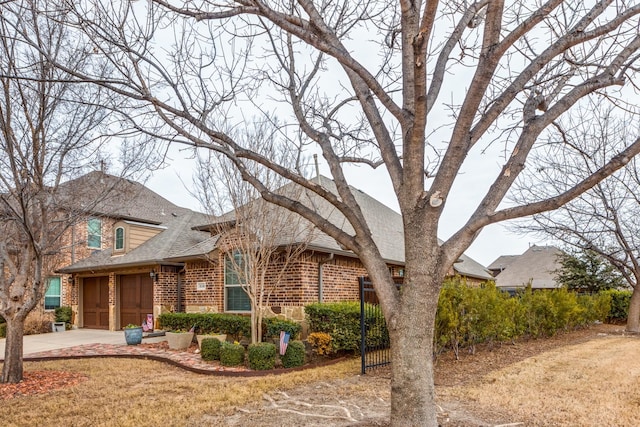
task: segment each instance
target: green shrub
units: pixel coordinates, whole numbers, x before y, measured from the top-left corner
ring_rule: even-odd
[[[612,300],[611,295],[604,293],[600,293],[593,295],[578,295],[578,304],[584,308],[583,317],[581,320],[581,326],[590,324],[597,321],[602,322],[606,321],[611,311],[611,304]]]
[[[360,302],[341,302],[339,303],[316,303],[305,306],[305,312],[310,332],[321,332],[329,334],[332,339],[332,347],[334,351],[359,351],[361,338],[360,323]],[[381,309],[367,304],[365,308],[366,317],[365,321],[369,326],[372,333],[367,342],[367,346],[380,347],[388,345],[389,341],[389,336]]]
[[[6,323],[0,323],[0,338],[6,338],[6,327],[7,327]]]
[[[563,289],[532,291],[530,287],[518,293],[516,297],[510,297],[490,283],[478,288],[472,288],[454,280],[448,280],[441,291],[435,325],[434,347],[436,353],[452,348],[457,353],[462,347],[473,349],[476,344],[509,341],[525,335],[535,337],[553,335],[559,331],[583,326],[598,321],[602,321],[609,311],[610,298],[605,295],[579,295]]]
[[[302,328],[301,324],[293,321],[287,320],[286,320],[273,317],[269,318],[264,318],[263,321],[262,332],[263,330],[263,339],[270,338],[280,338],[280,331],[284,331],[289,333],[292,340],[298,338]]]
[[[200,350],[202,359],[207,361],[218,360],[220,359],[220,353],[222,342],[216,338],[204,338],[201,343],[201,346]]]
[[[198,334],[208,334],[221,333],[230,335],[234,340],[238,341],[243,337],[251,336],[251,329],[250,318],[247,316],[217,313],[164,313],[159,316],[159,323],[162,328],[168,330],[188,330],[192,327],[195,327]]]
[[[611,297],[610,310],[607,316],[607,320],[619,322],[628,320],[628,312],[632,291],[626,290],[608,290],[600,292],[600,294]]]
[[[236,366],[244,364],[244,358],[245,350],[243,345],[226,342],[222,344],[220,350],[220,361],[221,365],[226,366]]]
[[[70,324],[72,321],[72,311],[71,307],[67,306],[60,306],[62,307],[57,307],[55,310],[55,322],[63,322],[66,324]]]
[[[249,367],[254,370],[268,370],[274,368],[276,359],[276,348],[275,344],[262,342],[249,345],[248,350],[248,357]]]
[[[386,326],[386,322],[380,306],[367,304],[365,306],[365,323],[367,330],[367,332],[365,344],[368,349],[379,349],[388,348],[390,344],[390,339],[388,330]]]
[[[288,368],[300,366],[304,365],[305,359],[305,344],[301,341],[290,341],[288,345],[287,349],[284,355],[280,356],[281,361],[284,368]]]

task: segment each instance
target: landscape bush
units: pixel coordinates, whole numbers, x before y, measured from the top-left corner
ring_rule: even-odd
[[[338,303],[315,303],[305,306],[305,315],[311,332],[323,332],[329,334],[332,339],[332,349],[336,352],[347,351],[359,351],[361,338],[360,323],[360,302],[340,302]],[[386,347],[389,343],[389,335],[381,309],[377,306],[365,304],[365,322],[373,333],[368,336],[367,347]]]
[[[533,337],[552,336],[559,331],[577,328],[599,321],[604,321],[610,311],[610,297],[604,294],[592,295],[580,295],[562,288],[558,289],[533,291],[530,287],[519,292],[513,297],[495,287],[492,282],[477,288],[467,286],[455,280],[446,282],[441,292],[436,318],[435,343],[435,352],[451,349],[457,353],[460,348],[469,348],[472,352],[477,344],[510,341],[523,336]]]
[[[29,315],[25,321],[24,326],[24,335],[32,335],[52,332],[51,317],[47,314],[35,311]]]
[[[211,334],[220,333],[230,335],[234,340],[238,341],[244,337],[251,337],[251,321],[249,316],[219,313],[164,313],[159,316],[159,323],[161,328],[167,330],[188,330],[192,327],[196,327],[196,333],[201,334]],[[292,339],[296,338],[300,335],[302,327],[299,323],[292,321],[275,318],[265,318],[263,321],[263,339],[270,338],[279,338],[281,329],[290,333]]]
[[[72,308],[68,306],[60,306],[62,307],[57,307],[54,312],[55,314],[55,322],[63,322],[66,324],[71,324],[72,320]]]
[[[522,309],[516,299],[510,298],[508,294],[497,289],[493,283],[488,283],[481,287],[473,288],[453,279],[446,282],[441,291],[436,317],[434,345],[436,353],[448,349],[452,349],[457,353],[461,347],[470,348],[473,352],[476,344],[487,342],[491,343],[512,340],[521,334],[523,328],[518,319],[522,316]]]
[[[276,346],[272,343],[261,342],[261,343],[250,344],[248,348],[248,359],[249,367],[254,370],[267,370],[275,368],[276,356]]]
[[[6,338],[6,323],[0,323],[0,338]]]
[[[197,334],[208,334],[221,333],[230,335],[233,339],[238,341],[242,338],[251,336],[251,329],[250,318],[246,316],[218,313],[164,313],[159,316],[159,323],[161,328],[167,330],[188,330],[195,326]]]
[[[607,320],[614,322],[622,322],[627,320],[628,316],[628,310],[632,293],[630,290],[606,290],[599,293],[610,297],[610,310],[607,316]]]
[[[226,343],[222,343],[220,350],[220,361],[221,365],[226,366],[238,366],[243,364],[244,362],[245,349],[242,345],[235,343],[224,342]]]
[[[322,332],[313,332],[308,335],[307,340],[312,349],[314,353],[320,356],[326,356],[332,354],[334,351],[332,345],[332,338],[330,334]]]
[[[207,361],[220,360],[220,351],[222,342],[216,338],[204,338],[201,343],[200,351],[202,359]]]
[[[561,331],[573,329],[612,317],[614,312],[619,316],[628,305],[625,294],[618,291],[608,291],[593,295],[580,295],[564,288],[533,291],[530,287],[520,291],[513,297],[497,288],[492,281],[477,287],[468,286],[457,277],[446,281],[441,291],[435,320],[434,353],[438,353],[450,349],[457,353],[460,348],[466,348],[473,352],[477,344],[507,342],[525,336],[534,338],[553,335]],[[305,307],[310,334],[307,340],[318,355],[327,354],[328,348],[338,351],[344,350],[351,351],[359,349],[360,343],[359,302],[325,304],[311,304]],[[389,335],[380,308],[367,307],[366,322],[370,332],[367,338],[367,346],[386,346],[389,342]],[[331,347],[326,346],[330,341]]]
[[[284,368],[289,368],[296,367],[304,365],[305,361],[305,346],[303,342],[295,340],[297,341],[290,341],[287,348],[285,354],[280,356],[280,359]]]
[[[280,338],[280,331],[284,331],[289,333],[291,340],[299,338],[302,328],[301,324],[293,321],[276,318],[272,317],[273,318],[263,318],[263,325],[262,329],[263,333],[263,340],[267,338]]]

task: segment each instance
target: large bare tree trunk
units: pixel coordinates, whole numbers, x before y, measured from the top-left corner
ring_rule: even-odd
[[[431,246],[428,238],[420,238],[412,241],[412,247],[407,248],[407,275],[402,286],[400,298],[401,313],[394,317],[390,329],[392,348],[392,383],[391,426],[437,426],[437,408],[435,404],[435,392],[432,361],[435,318],[440,290],[445,277],[446,270],[442,269],[439,262],[437,246]]]
[[[25,319],[21,317],[19,318],[9,318],[5,319],[7,323],[7,332],[5,346],[5,358],[2,373],[2,383],[19,383],[23,378],[23,345],[24,325]]]
[[[626,329],[627,332],[636,333],[640,333],[640,292],[638,289],[637,284],[636,287],[633,291],[630,301],[629,305],[627,322]]]

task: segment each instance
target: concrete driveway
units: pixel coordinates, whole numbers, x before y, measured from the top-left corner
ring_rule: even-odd
[[[126,344],[123,331],[112,331],[89,329],[74,329],[62,332],[56,332],[24,336],[24,355],[45,351],[71,347],[87,344],[101,343],[104,344]],[[5,344],[5,340],[3,337],[0,341],[0,358],[4,360]]]

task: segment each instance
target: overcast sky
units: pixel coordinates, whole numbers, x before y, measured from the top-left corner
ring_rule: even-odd
[[[484,154],[472,153],[465,168],[475,168],[475,172],[467,174],[463,170],[456,183],[447,203],[440,227],[440,238],[445,239],[461,227],[486,191],[494,172],[487,164],[495,163],[495,167],[500,168],[499,154],[495,152],[488,152]],[[196,160],[186,158],[186,154],[173,149],[170,155],[171,166],[153,173],[145,185],[175,204],[195,210],[202,210],[197,200],[189,194],[189,189],[192,185],[192,178]],[[486,267],[500,255],[522,254],[531,244],[545,244],[544,241],[536,240],[538,236],[523,236],[512,233],[501,223],[485,228],[466,254]],[[397,202],[385,170],[379,169],[374,171],[365,166],[348,170],[348,177],[350,184],[397,211]],[[320,162],[320,173],[330,177],[328,170]],[[495,162],[483,156],[496,156]],[[478,174],[478,169],[486,171],[486,175]]]

